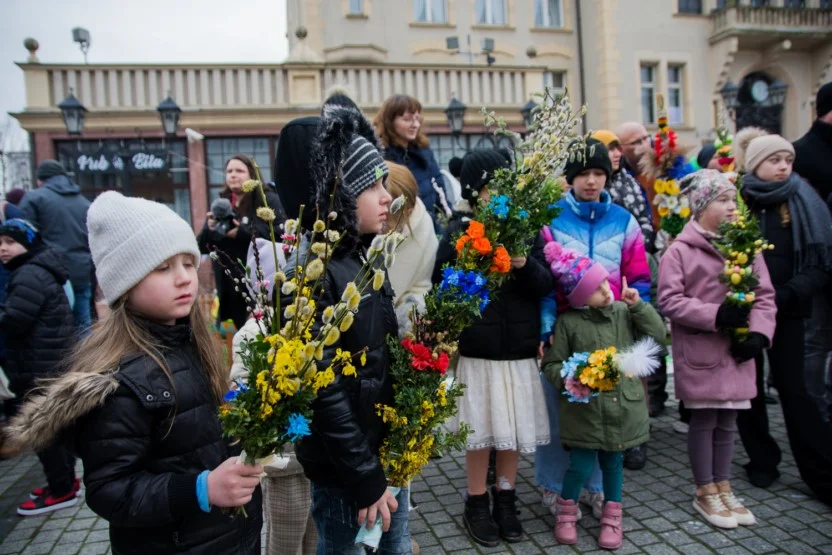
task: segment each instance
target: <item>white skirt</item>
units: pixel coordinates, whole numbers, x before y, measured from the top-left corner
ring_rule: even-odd
[[[456,370],[456,379],[465,385],[464,395],[458,401],[459,412],[457,417],[450,420],[447,427],[457,431],[460,421],[468,424],[472,430],[467,439],[467,450],[476,450],[494,447],[498,450],[514,450],[524,453],[533,453],[539,445],[550,443],[549,421],[545,399],[539,375],[538,363],[536,359],[509,361],[497,361],[464,357],[460,355]]]

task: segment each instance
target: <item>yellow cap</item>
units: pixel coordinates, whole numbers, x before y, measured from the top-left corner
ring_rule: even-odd
[[[619,139],[612,131],[606,130],[598,130],[592,133],[591,137],[596,139],[602,142],[605,146],[609,147],[610,144],[615,143],[620,143]]]

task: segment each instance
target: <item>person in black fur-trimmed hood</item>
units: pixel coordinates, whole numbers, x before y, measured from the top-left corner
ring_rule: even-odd
[[[58,437],[72,439],[77,454],[83,461],[86,504],[109,523],[110,544],[115,554],[141,555],[163,553],[259,555],[262,523],[259,477],[263,467],[239,464],[240,447],[224,437],[218,417],[219,404],[229,385],[228,372],[197,301],[199,253],[191,226],[165,205],[108,191],[98,196],[87,213],[90,245],[98,281],[112,311],[69,358],[69,370],[29,397],[0,436],[0,456],[11,456],[27,449],[37,451],[55,444]],[[249,517],[225,512],[221,508],[244,507]]]
[[[381,289],[366,292],[352,326],[333,345],[325,347],[321,367],[329,366],[338,349],[356,352],[366,348],[367,363],[358,368],[356,377],[336,376],[334,383],[321,390],[313,404],[312,433],[296,446],[296,455],[312,485],[312,513],[318,529],[318,553],[345,553],[354,551],[355,538],[362,524],[371,527],[377,519],[382,519],[384,531],[379,549],[383,553],[411,554],[408,520],[408,489],[404,487],[396,497],[387,490],[387,482],[378,452],[387,430],[374,408],[377,403],[392,404],[393,384],[389,371],[390,355],[386,340],[388,335],[397,336],[398,328],[393,305],[393,291],[387,279]],[[313,143],[310,162],[317,189],[316,203],[320,214],[337,213],[329,228],[339,232],[342,238],[326,267],[325,284],[315,300],[319,313],[338,302],[348,285],[355,280],[365,260],[365,253],[374,236],[382,232],[392,199],[385,186],[388,169],[378,150],[370,127],[361,112],[349,107],[332,105],[324,108],[317,138]]]
[[[8,356],[5,367],[10,379],[10,388],[17,396],[3,404],[8,416],[16,414],[25,397],[38,385],[36,380],[57,376],[64,368],[63,362],[75,342],[75,328],[73,314],[64,290],[69,274],[64,257],[58,252],[45,246],[38,231],[30,222],[20,219],[9,219],[0,228],[0,261],[10,274],[6,299],[0,306],[0,329],[8,339]],[[37,451],[49,485],[35,489],[33,497],[18,507],[18,514],[25,516],[39,515],[75,505],[79,484],[75,477],[75,459],[62,441]]]

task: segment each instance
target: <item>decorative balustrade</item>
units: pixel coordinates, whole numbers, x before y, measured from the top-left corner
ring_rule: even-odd
[[[712,23],[711,41],[738,34],[773,33],[781,34],[785,37],[795,35],[829,35],[832,28],[832,9],[826,8],[803,8],[757,7],[742,5],[713,11],[710,19]]]

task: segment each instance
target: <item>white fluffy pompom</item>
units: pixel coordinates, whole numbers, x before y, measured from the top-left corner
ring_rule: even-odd
[[[618,361],[621,371],[626,374],[637,377],[645,377],[653,374],[660,365],[661,346],[651,337],[645,337],[627,349],[618,354]]]

